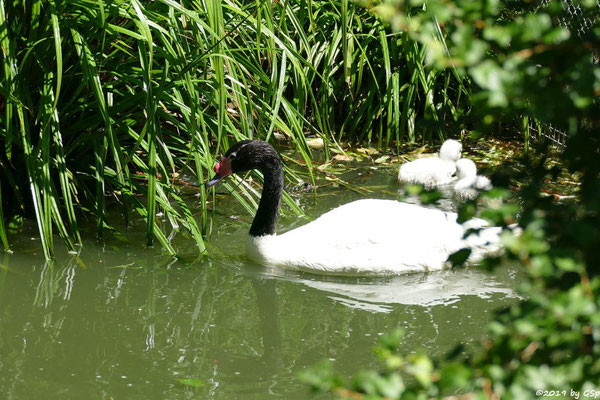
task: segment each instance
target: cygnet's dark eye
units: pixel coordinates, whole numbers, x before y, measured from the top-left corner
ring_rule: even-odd
[[[237,152],[233,152],[228,156],[229,160],[235,160],[237,155]]]

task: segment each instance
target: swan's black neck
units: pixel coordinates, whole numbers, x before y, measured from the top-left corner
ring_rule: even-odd
[[[268,159],[259,169],[263,174],[264,180],[264,184],[260,201],[256,214],[249,232],[250,235],[255,237],[275,234],[276,230],[276,226],[281,200],[284,182],[283,167],[278,155],[277,157]]]

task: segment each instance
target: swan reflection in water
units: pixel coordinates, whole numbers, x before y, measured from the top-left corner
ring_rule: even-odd
[[[448,305],[458,302],[465,296],[475,296],[482,299],[488,299],[493,296],[501,298],[519,298],[513,289],[516,284],[516,270],[505,266],[495,274],[471,268],[407,274],[390,278],[366,279],[314,276],[301,275],[278,269],[268,269],[263,273],[278,279],[282,279],[302,284],[313,289],[330,293],[329,298],[346,306],[357,309],[374,312],[391,312],[394,305],[412,305],[428,307],[440,305]]]

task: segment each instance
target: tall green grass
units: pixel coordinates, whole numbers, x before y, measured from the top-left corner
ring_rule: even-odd
[[[381,148],[400,147],[403,141],[434,140],[444,135],[447,124],[455,120],[459,110],[469,110],[460,93],[467,93],[464,84],[451,73],[434,72],[425,65],[424,49],[402,34],[391,34],[375,15],[349,1],[206,1],[168,0],[144,1],[60,0],[13,2],[0,0],[0,37],[2,73],[0,84],[0,138],[1,186],[0,239],[5,249],[10,248],[4,219],[18,213],[35,215],[45,256],[52,259],[55,234],[73,251],[82,240],[78,225],[82,215],[93,214],[98,238],[114,228],[106,207],[120,207],[125,225],[137,216],[145,219],[148,246],[156,240],[171,254],[177,253],[169,239],[169,231],[184,228],[204,253],[209,216],[204,206],[196,216],[179,190],[178,177],[182,173],[197,177],[200,204],[206,204],[210,196],[201,183],[210,175],[215,160],[231,143],[248,137],[276,142],[275,133],[283,136],[301,155],[313,180],[308,136],[322,137],[327,149],[342,142],[358,143],[375,142]],[[257,194],[240,184],[237,198],[252,212]],[[286,196],[286,205],[300,213],[292,200]],[[163,225],[158,215],[163,215],[168,224]]]

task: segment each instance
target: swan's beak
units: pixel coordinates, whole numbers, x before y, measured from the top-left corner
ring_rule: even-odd
[[[206,183],[206,187],[209,188],[217,184],[223,179],[228,176],[232,173],[231,162],[227,157],[222,157],[220,162],[216,164],[214,168],[215,174],[211,180]]]
[[[211,180],[206,183],[206,187],[209,188],[215,185],[221,181],[223,178],[224,180],[224,176],[218,175],[220,174],[215,174],[215,175]]]

